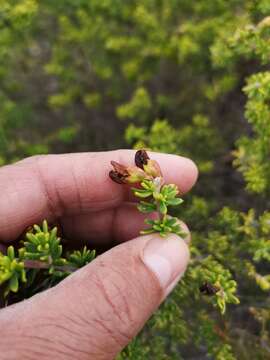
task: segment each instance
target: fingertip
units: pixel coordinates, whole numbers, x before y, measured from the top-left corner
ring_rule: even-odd
[[[186,166],[186,175],[185,173],[186,180],[185,182],[186,188],[183,189],[184,192],[186,192],[190,190],[195,184],[197,181],[199,174],[198,168],[195,162],[188,158],[185,158]]]
[[[176,181],[179,187],[180,193],[183,194],[189,192],[193,187],[197,181],[198,177],[198,169],[196,165],[191,159],[179,156],[177,156],[177,168],[175,172]]]
[[[176,283],[176,279],[180,279],[183,275],[188,265],[190,256],[189,249],[184,240],[175,234],[170,234],[165,238],[161,237],[157,234],[154,234],[146,243],[141,254],[141,258],[146,267],[152,272],[163,290],[163,300],[171,290]]]

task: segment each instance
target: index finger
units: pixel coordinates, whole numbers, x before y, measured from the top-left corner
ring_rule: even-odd
[[[118,150],[106,152],[35,156],[24,160],[12,165],[5,166],[0,169],[0,186],[2,190],[0,196],[0,240],[5,241],[16,239],[26,227],[42,220],[54,221],[63,216],[76,215],[116,207],[128,198],[129,188],[115,183],[109,178],[108,174],[111,169],[110,161],[114,160],[125,165],[134,165],[135,150]],[[177,184],[182,193],[188,191],[195,183],[198,173],[195,164],[189,159],[174,155],[155,153],[149,153],[150,157],[158,161],[163,173],[166,182]]]

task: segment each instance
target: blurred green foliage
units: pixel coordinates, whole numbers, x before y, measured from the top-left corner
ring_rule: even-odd
[[[0,0],[0,163],[5,164],[36,153],[101,150],[132,146],[185,155],[193,158],[201,171],[201,177],[192,195],[187,196],[181,213],[176,214],[184,219],[193,230],[192,261],[188,272],[177,288],[130,346],[119,355],[119,359],[215,359],[220,360],[243,359],[266,359],[270,357],[269,325],[270,255],[270,223],[269,200],[270,170],[270,75],[269,71],[270,39],[270,6],[268,0],[199,0],[195,1],[159,0],[56,0]],[[223,290],[212,296],[201,295],[199,288],[205,281],[213,283]],[[241,305],[229,305],[224,316],[214,308],[219,303],[236,302],[235,293]]]

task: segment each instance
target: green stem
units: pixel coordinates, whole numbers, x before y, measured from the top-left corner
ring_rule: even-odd
[[[159,220],[163,222],[166,218],[167,214],[164,214],[164,215],[160,212],[160,208],[159,201],[154,199],[154,203],[155,203],[158,214]],[[162,183],[158,183],[160,184],[156,184],[155,189],[156,192],[160,194],[161,193]]]

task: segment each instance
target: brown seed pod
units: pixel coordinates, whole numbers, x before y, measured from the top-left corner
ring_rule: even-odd
[[[128,176],[128,174],[127,167],[121,164],[116,162],[117,161],[111,161],[111,165],[113,166],[114,170],[118,172],[124,176]]]
[[[119,184],[125,184],[125,177],[124,177],[120,174],[117,172],[113,170],[112,169],[109,173],[109,177],[115,182]]]
[[[162,177],[162,173],[159,165],[157,161],[149,159],[146,165],[144,165],[144,170],[146,174],[154,178],[161,177]]]
[[[131,166],[133,167],[128,167],[127,170],[129,175],[127,179],[126,179],[129,184],[137,183],[143,181],[147,176],[147,174],[141,169],[135,166]]]
[[[135,162],[136,166],[142,169],[143,169],[143,166],[147,164],[148,160],[150,159],[146,151],[144,150],[138,150],[135,155]]]
[[[128,178],[129,174],[126,167],[114,161],[111,161],[112,167],[113,165],[113,171],[112,169],[109,173],[110,178],[115,182],[119,184],[123,184],[127,183],[126,179]]]
[[[119,184],[130,184],[137,183],[141,181],[147,177],[146,173],[141,169],[135,166],[129,167],[127,167],[118,163],[114,161],[111,161],[113,168],[109,173],[110,178],[115,182]]]
[[[201,293],[205,295],[212,296],[216,294],[220,289],[216,286],[208,282],[206,282],[202,285],[201,285],[199,289]]]

